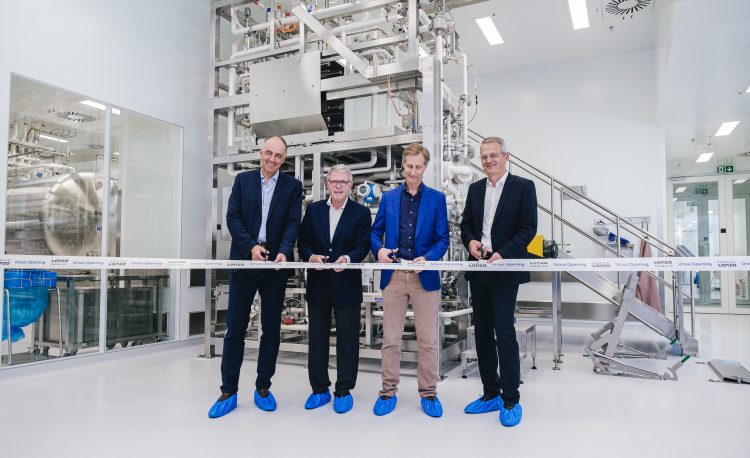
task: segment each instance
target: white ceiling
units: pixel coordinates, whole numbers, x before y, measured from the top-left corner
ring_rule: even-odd
[[[78,155],[89,156],[97,153],[104,141],[104,111],[79,103],[90,98],[78,94],[14,75],[11,82],[11,123],[15,120],[22,126],[24,119],[34,123],[34,127],[40,127],[42,122],[44,131],[62,130],[76,134],[68,139],[68,143],[57,145],[55,141],[40,138],[40,143],[46,146],[59,146],[63,150],[74,152]],[[88,122],[75,122],[57,117],[55,112],[71,112],[92,117],[94,121]],[[113,130],[112,146],[118,144],[120,127],[119,116],[113,116]],[[91,145],[97,145],[93,149]]]
[[[731,159],[737,167],[750,169],[750,159],[737,157],[741,153],[750,151],[750,95],[744,92],[750,85],[750,0],[725,0],[709,2],[686,1],[682,0],[673,40],[669,66],[664,82],[665,88],[663,118],[667,135],[667,167],[670,174],[689,173],[697,169],[707,172],[714,171],[717,163]],[[712,137],[724,121],[741,121],[730,136]],[[701,166],[694,164],[699,152],[704,149],[716,153],[708,164]]]
[[[657,47],[665,44],[660,34],[672,33],[665,41],[670,44],[659,92],[657,120],[665,129],[668,174],[674,175],[714,171],[718,162],[730,159],[740,168],[745,164],[750,171],[750,158],[738,158],[737,154],[750,151],[750,94],[743,93],[750,85],[750,0],[655,0],[645,9],[633,15],[615,16],[603,11],[610,0],[587,0],[590,24],[588,29],[573,30],[567,0],[491,0],[451,10],[461,37],[462,48],[468,52],[469,61],[480,76],[507,73],[642,52],[657,52]],[[475,18],[492,15],[505,43],[490,47],[475,22]],[[730,136],[711,138],[723,121],[742,121]],[[695,163],[699,150],[713,151],[715,155],[708,164],[698,167]],[[445,79],[458,79],[458,75],[449,71]],[[626,0],[631,6],[637,0]],[[665,14],[674,16],[665,20]]]
[[[651,50],[654,48],[656,33],[656,6],[652,5],[630,17],[616,17],[608,13],[602,14],[602,5],[606,5],[607,0],[587,0],[590,22],[590,28],[573,31],[567,0],[491,0],[451,10],[459,32],[463,49],[470,50],[469,59],[479,75],[484,75],[515,72],[541,67],[571,63]],[[476,24],[475,18],[492,16],[505,43],[495,46],[489,45]]]

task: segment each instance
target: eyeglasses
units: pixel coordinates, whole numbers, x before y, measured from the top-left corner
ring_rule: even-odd
[[[328,180],[328,183],[335,187],[343,187],[352,182],[345,180]]]
[[[480,160],[483,162],[486,162],[490,160],[494,160],[498,159],[503,155],[508,153],[493,153],[486,155],[480,156]]]

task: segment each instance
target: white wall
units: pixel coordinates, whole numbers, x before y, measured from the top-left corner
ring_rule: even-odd
[[[652,216],[651,232],[661,232],[661,228],[654,227],[656,222],[663,220],[664,204],[665,151],[663,130],[654,124],[655,104],[654,58],[651,52],[601,60],[552,67],[491,77],[482,77],[478,88],[479,98],[478,113],[470,127],[484,136],[497,135],[506,138],[510,152],[570,185],[587,185],[588,196],[624,216]],[[576,257],[601,256],[603,251],[578,243],[572,250]],[[587,213],[574,210],[574,206],[566,203],[567,216],[576,217],[577,213],[588,219]],[[549,218],[540,217],[540,225],[549,226]],[[542,202],[548,192],[540,190]],[[581,223],[594,224],[586,219]]]
[[[7,22],[0,30],[0,123],[6,126],[9,101],[9,76],[12,72],[182,126],[184,138],[181,233],[173,235],[180,240],[180,256],[200,259],[211,254],[206,242],[211,186],[208,119],[210,9],[208,0],[132,0],[128,1],[104,0],[12,0],[0,2],[0,24]],[[178,301],[183,310],[203,309],[203,289],[187,289],[185,275]],[[0,129],[0,144],[7,144],[7,129]],[[183,319],[180,328],[185,336],[186,323]]]

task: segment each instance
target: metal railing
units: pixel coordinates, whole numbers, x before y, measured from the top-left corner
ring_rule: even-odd
[[[550,209],[538,202],[538,209],[551,216],[551,229],[550,238],[555,240],[555,227],[559,222],[560,230],[560,249],[563,249],[565,229],[569,228],[600,247],[619,258],[626,257],[622,252],[621,242],[623,233],[634,236],[642,243],[648,243],[661,256],[680,256],[680,251],[646,230],[634,224],[604,205],[582,194],[577,190],[516,156],[511,154],[510,167],[517,167],[546,185],[550,187]],[[606,220],[615,225],[615,248],[614,248],[594,237],[586,230],[565,218],[563,212],[563,203],[565,196],[571,197],[582,206],[595,213],[601,220]],[[694,311],[695,301],[692,285],[689,294],[680,290],[678,294],[674,294],[674,285],[651,272],[645,271],[647,275],[653,278],[665,288],[672,291],[672,297],[680,297],[689,300],[691,311],[691,332],[694,332]],[[469,128],[469,138],[479,144],[485,137]],[[556,194],[559,193],[559,211],[555,211]],[[472,167],[484,176],[485,172],[479,167],[472,163]],[[610,302],[615,303],[612,298],[596,290],[604,298]],[[618,289],[622,284],[619,271],[617,275]],[[692,271],[687,278],[692,278]]]

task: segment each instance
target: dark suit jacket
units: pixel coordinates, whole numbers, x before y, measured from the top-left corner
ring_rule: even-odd
[[[230,253],[230,260],[251,260],[251,250],[256,245],[262,220],[261,170],[240,173],[236,176],[227,207],[227,226],[232,238]],[[274,260],[278,253],[284,253],[288,261],[293,261],[293,249],[298,235],[301,217],[302,187],[301,182],[283,173],[279,173],[267,217],[266,228],[266,248],[270,253],[270,260]],[[280,275],[287,278],[294,274],[293,269],[284,269],[279,271]]]
[[[527,247],[536,234],[537,228],[537,201],[534,183],[527,179],[508,174],[498,204],[490,233],[493,251],[499,253],[503,259],[524,259],[528,257]],[[485,178],[470,185],[461,222],[461,235],[463,244],[467,249],[471,240],[481,241],[483,226],[485,194],[487,179]],[[530,272],[523,272],[496,272],[498,280],[509,286],[530,282]],[[471,280],[472,272],[466,272],[466,280]],[[469,259],[476,260],[471,255]]]
[[[334,262],[341,256],[349,256],[351,262],[356,263],[362,262],[368,253],[371,221],[370,210],[349,198],[331,240],[330,236],[329,207],[326,199],[308,205],[299,234],[298,249],[302,261],[308,261],[313,254],[328,256],[328,262]],[[348,269],[341,271],[307,269],[307,300],[310,305],[322,304],[328,291],[333,306],[343,305],[359,307],[363,301],[361,269]]]
[[[437,261],[442,259],[448,249],[449,241],[449,232],[446,201],[444,194],[423,184],[421,189],[422,195],[420,202],[417,220],[414,248],[416,257],[424,256],[427,261]],[[375,220],[372,225],[372,230],[370,238],[371,250],[377,261],[378,251],[383,247],[393,249],[398,248],[401,197],[404,192],[404,184],[392,190],[383,193]],[[440,290],[440,271],[422,271],[418,274],[423,288],[427,291]],[[380,286],[382,290],[388,285],[394,270],[382,270]]]

